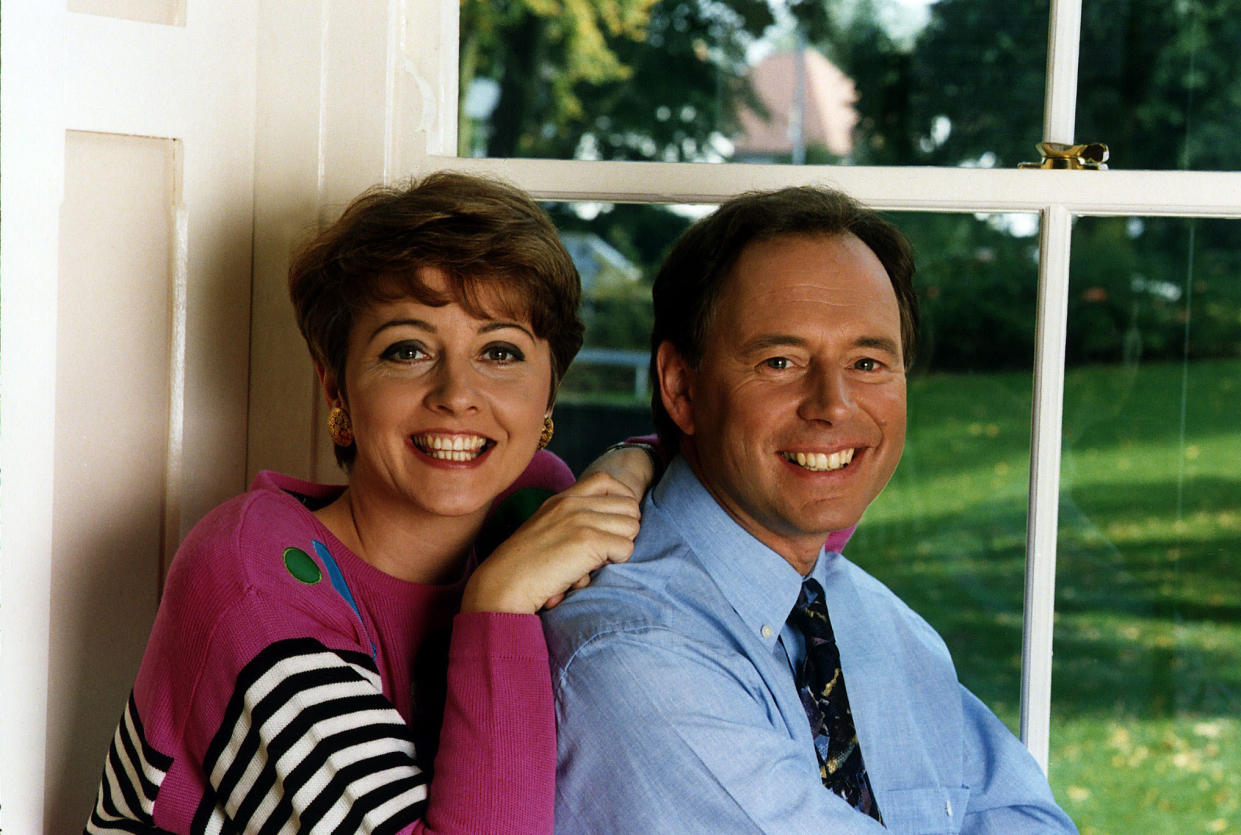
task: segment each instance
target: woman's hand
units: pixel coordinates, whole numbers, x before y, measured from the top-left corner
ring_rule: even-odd
[[[498,546],[468,580],[460,611],[486,611],[528,614],[557,605],[571,588],[580,588],[589,583],[590,573],[606,564],[628,560],[639,528],[640,510],[632,488],[604,472],[594,472],[561,493],[548,499],[510,538]],[[646,459],[645,452],[632,450]]]
[[[629,489],[636,500],[640,501],[655,477],[655,469],[651,451],[649,445],[633,443],[615,445],[607,450],[590,464],[583,472],[583,479],[595,472],[605,472]]]

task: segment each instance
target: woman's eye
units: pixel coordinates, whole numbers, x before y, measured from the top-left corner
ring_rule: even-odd
[[[411,342],[401,342],[388,347],[381,355],[382,359],[400,362],[413,362],[426,356],[426,352],[419,344]]]
[[[498,344],[486,347],[483,352],[484,359],[494,362],[504,363],[519,362],[524,360],[524,356],[519,349],[514,346],[506,344]]]

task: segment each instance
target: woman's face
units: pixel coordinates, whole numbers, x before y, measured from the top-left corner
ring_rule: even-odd
[[[475,318],[455,302],[435,308],[411,299],[375,304],[356,317],[350,337],[345,372],[345,395],[358,453],[350,473],[350,489],[366,501],[395,502],[399,508],[443,516],[483,514],[494,497],[518,477],[533,457],[546,414],[553,380],[548,342],[534,335],[528,322],[495,314],[498,318]],[[432,291],[444,291],[447,286],[442,270],[422,267],[419,276]],[[483,296],[484,309],[501,310],[501,305],[489,306]]]

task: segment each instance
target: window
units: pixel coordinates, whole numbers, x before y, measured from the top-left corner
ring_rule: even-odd
[[[1083,19],[1080,0],[1000,7],[984,0],[866,0],[811,9],[797,25],[779,19],[775,45],[756,43],[770,9],[764,2],[657,3],[664,37],[651,76],[623,76],[636,53],[641,22],[622,14],[648,5],[617,0],[586,6],[616,10],[610,53],[593,66],[608,79],[539,74],[557,63],[488,65],[478,2],[462,3],[459,66],[426,70],[441,99],[418,164],[498,173],[549,201],[589,204],[581,226],[612,220],[626,206],[715,203],[745,189],[828,182],[885,211],[916,237],[928,317],[954,315],[954,332],[992,316],[984,332],[1013,359],[997,368],[994,344],[946,339],[933,346],[941,366],[911,380],[909,450],[895,481],[868,514],[851,553],[904,594],[945,633],[965,679],[1014,727],[1049,772],[1056,795],[1086,831],[1234,829],[1240,825],[1237,746],[1241,731],[1241,612],[1235,587],[1241,448],[1236,442],[1241,345],[1241,179],[1236,136],[1240,15],[1235,0],[1108,0]],[[736,112],[726,106],[734,77],[720,71],[746,67],[765,50],[807,55],[812,48],[854,84],[856,121],[848,148],[810,130],[810,105],[775,116],[804,140],[772,151],[737,154]],[[1038,160],[1035,141],[1109,143],[1111,171],[1017,170],[1018,162]],[[500,84],[520,82],[540,116],[528,131],[486,121],[501,103]],[[709,69],[682,102],[654,101],[654,118],[637,126],[616,122],[638,99],[680,88],[695,60]],[[626,388],[634,358],[618,353],[593,369],[581,387]],[[902,512],[899,505],[942,477],[958,493]],[[824,65],[808,57],[792,83],[804,91],[817,83]],[[701,15],[731,11],[733,36],[712,31]],[[559,40],[542,53],[600,46]],[[673,30],[703,35],[678,46],[667,39]],[[962,280],[958,297],[936,281]],[[837,85],[834,104],[848,103],[848,90]],[[835,20],[820,9],[852,9]]]

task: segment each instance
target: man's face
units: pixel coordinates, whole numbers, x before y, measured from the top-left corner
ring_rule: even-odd
[[[668,342],[660,347],[660,379],[665,406],[685,435],[681,449],[710,493],[740,525],[804,573],[810,570],[828,533],[854,524],[888,481],[899,460],[905,437],[906,389],[898,303],[888,275],[875,254],[854,235],[792,236],[752,243],[743,252],[725,282],[699,368],[690,369]]]

